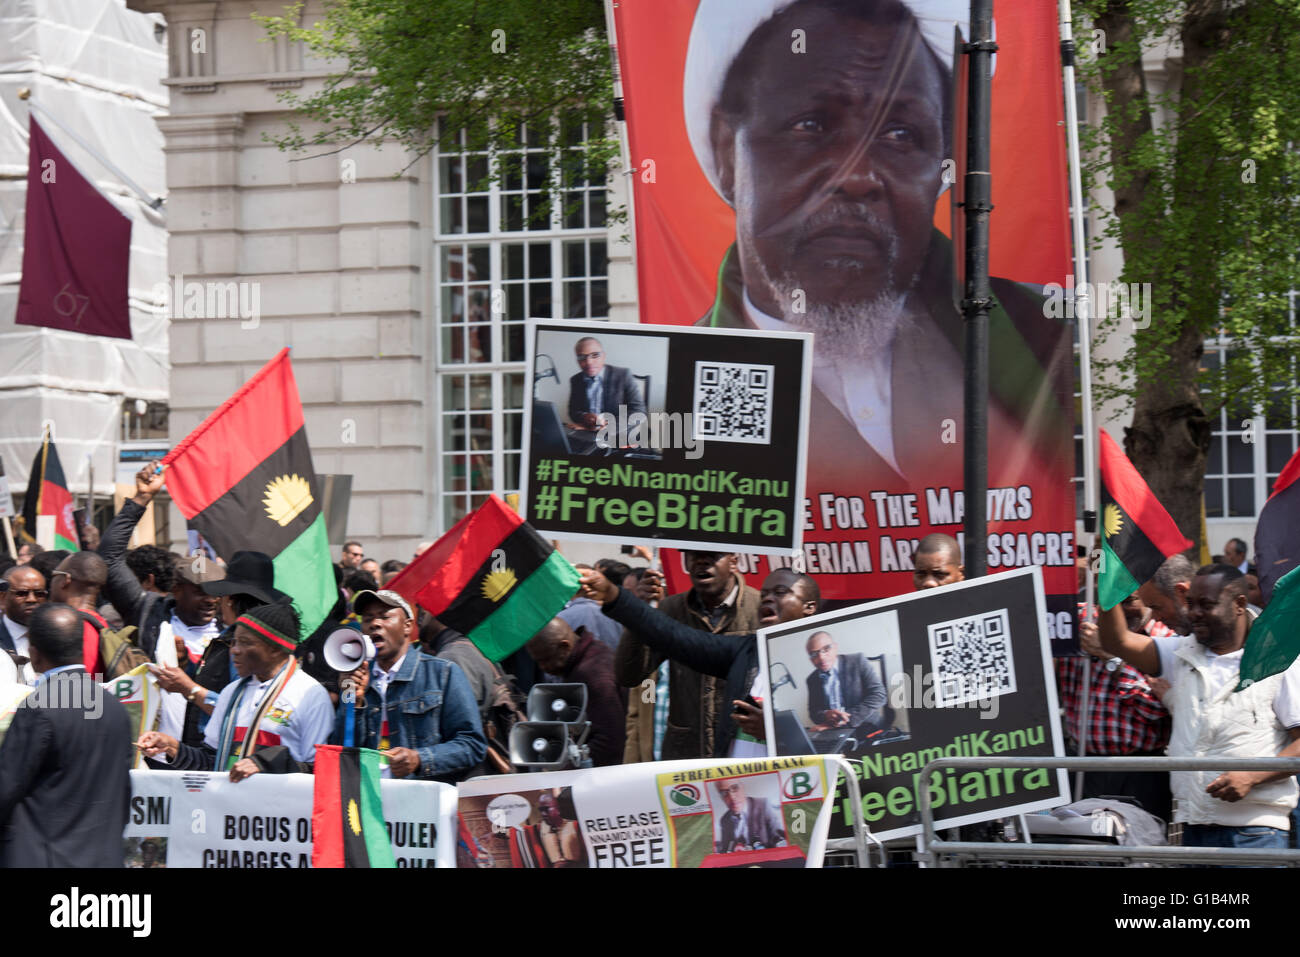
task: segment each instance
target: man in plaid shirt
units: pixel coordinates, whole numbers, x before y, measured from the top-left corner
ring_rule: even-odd
[[[1076,752],[1082,714],[1081,699],[1085,668],[1091,668],[1091,695],[1086,746],[1089,756],[1163,756],[1170,734],[1170,717],[1152,686],[1152,680],[1117,658],[1111,658],[1101,647],[1094,628],[1081,628],[1080,645],[1086,656],[1055,659],[1059,694],[1065,713],[1065,729],[1074,741],[1070,753]],[[1148,812],[1168,821],[1172,809],[1168,776],[1159,773],[1089,771],[1084,777],[1083,797],[1119,796],[1136,798]],[[1155,618],[1135,594],[1122,604],[1131,631],[1154,636],[1174,633]]]

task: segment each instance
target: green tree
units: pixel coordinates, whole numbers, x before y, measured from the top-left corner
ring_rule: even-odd
[[[1300,232],[1300,88],[1293,71],[1300,58],[1300,4],[1292,0],[1092,0],[1079,9],[1080,76],[1105,99],[1107,114],[1084,137],[1093,161],[1086,174],[1113,189],[1115,202],[1102,235],[1118,241],[1124,253],[1123,283],[1151,283],[1150,326],[1133,330],[1132,345],[1120,361],[1100,365],[1100,398],[1122,397],[1132,403],[1134,419],[1125,436],[1126,452],[1188,537],[1199,544],[1201,504],[1213,416],[1226,406],[1230,423],[1244,425],[1240,441],[1263,440],[1245,428],[1258,407],[1273,426],[1291,427],[1297,352],[1289,310],[1290,291],[1300,288],[1296,251]],[[1181,59],[1165,92],[1148,89],[1141,54],[1169,39],[1181,46]],[[1203,343],[1216,335],[1229,340],[1229,359],[1221,365],[1206,360]],[[1103,322],[1103,335],[1132,329],[1128,320]]]
[[[612,128],[613,76],[602,0],[326,0],[322,19],[301,27],[303,3],[292,4],[282,16],[257,16],[270,37],[284,36],[303,43],[314,56],[327,59],[335,70],[317,93],[304,97],[288,90],[281,98],[312,123],[310,130],[292,120],[283,136],[269,138],[281,149],[298,152],[326,147],[336,150],[368,140],[392,140],[411,152],[412,164],[438,146],[440,136],[465,137],[456,143],[471,151],[486,151],[496,161],[485,165],[480,183],[524,175],[548,197],[575,181],[605,181],[619,150]],[[519,146],[564,146],[561,163],[527,165]],[[531,214],[541,221],[550,213],[545,202]]]

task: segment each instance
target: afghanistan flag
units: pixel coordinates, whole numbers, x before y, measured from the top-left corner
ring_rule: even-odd
[[[497,662],[520,648],[565,605],[578,588],[578,573],[570,563],[494,494],[478,509],[468,515],[392,580],[388,587],[423,607],[443,624],[466,634],[486,657]]]
[[[302,408],[286,347],[165,457],[167,488],[178,508],[221,558],[227,561],[240,549],[263,552],[273,559],[275,587],[291,596],[301,617],[301,637],[306,638],[325,618],[337,599],[324,515],[305,431]]]
[[[317,745],[314,768],[313,833],[312,866],[317,868],[334,867],[396,867],[395,860],[385,824],[380,789],[380,753],[374,749],[340,747],[336,745]]]
[[[53,516],[55,520],[54,549],[79,550],[79,541],[73,515],[73,500],[54,444],[47,431],[32,466],[23,509],[25,535],[32,541],[36,540],[38,516]]]
[[[1100,430],[1100,442],[1102,547],[1103,555],[1098,586],[1098,598],[1103,611],[1112,608],[1152,578],[1166,558],[1192,547],[1192,543],[1181,534],[1172,518],[1156,498],[1138,472],[1107,432]]]
[[[1264,602],[1269,605],[1274,585],[1300,563],[1300,480],[1300,451],[1296,451],[1276,480],[1272,492],[1260,513],[1255,534],[1255,551],[1259,582]]]

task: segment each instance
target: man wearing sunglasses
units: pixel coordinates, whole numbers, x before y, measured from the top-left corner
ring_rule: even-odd
[[[26,565],[11,567],[3,576],[6,588],[0,597],[0,648],[24,657],[29,657],[28,628],[31,615],[48,597],[45,580],[40,572]],[[30,681],[36,676],[29,663],[21,668],[24,681]]]
[[[604,348],[598,339],[587,337],[578,341],[575,347],[575,355],[581,371],[570,378],[569,418],[576,428],[594,431],[599,429],[607,416],[620,414],[620,406],[625,406],[625,416],[646,412],[646,405],[639,386],[627,368],[606,364]]]

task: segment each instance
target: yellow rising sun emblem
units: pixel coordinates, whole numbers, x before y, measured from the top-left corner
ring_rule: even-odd
[[[263,501],[268,515],[281,526],[285,526],[307,508],[313,501],[308,481],[296,474],[290,476],[283,475],[271,481],[266,488],[266,495]]]
[[[1123,514],[1117,506],[1113,504],[1107,504],[1103,511],[1103,527],[1104,533],[1107,538],[1112,538],[1121,530],[1124,524]]]
[[[485,578],[482,585],[482,593],[484,597],[495,603],[501,601],[517,583],[517,579],[512,569],[502,568],[490,572]]]
[[[348,824],[352,831],[356,835],[360,835],[362,830],[358,806],[355,799],[350,799],[347,808]]]

